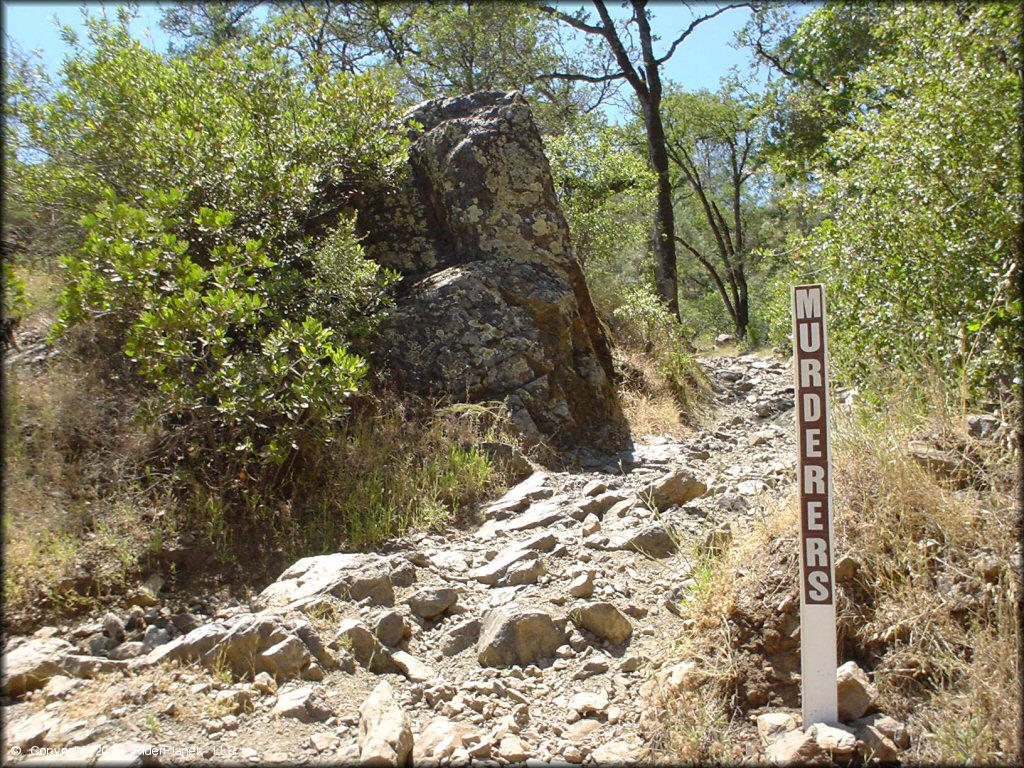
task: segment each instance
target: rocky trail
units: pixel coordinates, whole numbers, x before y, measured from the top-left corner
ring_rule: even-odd
[[[131,609],[71,627],[44,627],[31,636],[8,639],[3,680],[4,758],[14,761],[120,761],[168,764],[195,761],[332,763],[366,761],[452,764],[542,762],[621,764],[644,759],[643,704],[664,668],[674,641],[688,629],[675,606],[700,585],[699,560],[753,524],[768,497],[787,492],[794,468],[792,378],[785,360],[748,356],[701,359],[716,394],[712,425],[693,428],[682,440],[638,436],[633,450],[613,455],[580,455],[581,472],[537,471],[483,510],[477,529],[413,533],[375,554],[336,554],[299,560],[248,605],[166,605],[157,580],[139,589]]]

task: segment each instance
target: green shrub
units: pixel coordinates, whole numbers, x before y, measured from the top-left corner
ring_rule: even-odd
[[[678,346],[687,347],[686,330],[669,311],[651,286],[641,284],[629,288],[624,292],[622,303],[613,313],[617,326],[618,338],[650,351],[657,347],[672,348]]]
[[[27,310],[29,305],[26,296],[24,280],[19,277],[13,264],[8,259],[5,253],[2,265],[2,276],[3,286],[2,290],[3,302],[3,318],[20,318]]]
[[[856,87],[882,96],[885,104],[857,112],[852,124],[829,135],[827,150],[833,165],[821,173],[816,205],[829,217],[809,235],[804,251],[813,263],[825,266],[824,280],[829,283],[834,358],[841,372],[860,385],[881,385],[879,373],[892,368],[938,375],[958,389],[961,402],[984,400],[1021,385],[1014,365],[1024,331],[1019,275],[1021,178],[1018,105],[1021,99],[1021,18],[1007,3],[984,4],[926,7],[913,4],[886,6],[872,29],[877,36],[894,41],[855,76]]]
[[[276,48],[273,38],[256,36],[234,46],[200,47],[181,57],[166,57],[147,50],[128,33],[126,13],[113,22],[86,17],[90,46],[81,45],[71,30],[64,33],[74,52],[62,65],[60,88],[47,97],[26,87],[21,92],[36,95],[7,104],[20,130],[11,134],[21,145],[13,175],[21,202],[30,210],[78,218],[78,246],[62,259],[67,278],[57,330],[89,325],[105,349],[121,350],[151,393],[148,414],[170,436],[174,454],[209,477],[242,473],[269,488],[283,489],[306,453],[324,447],[366,375],[367,363],[349,348],[365,341],[388,302],[387,289],[396,277],[363,257],[340,189],[362,178],[388,178],[404,155],[404,140],[388,127],[396,120],[391,92],[375,77],[329,74],[325,62],[312,57],[298,64]]]
[[[188,228],[172,217],[157,217],[155,210],[174,208],[180,193],[155,195],[149,211],[110,201],[82,221],[88,232],[83,248],[65,261],[71,278],[62,300],[61,324],[68,327],[93,316],[115,337],[123,340],[123,348],[139,375],[159,393],[149,408],[154,419],[171,431],[194,464],[219,472],[240,471],[266,481],[280,482],[305,446],[323,444],[366,374],[366,361],[348,351],[344,337],[312,313],[319,306],[333,325],[343,331],[368,324],[362,308],[380,301],[381,278],[371,261],[363,261],[349,224],[334,231],[317,252],[311,291],[318,299],[304,310],[296,288],[302,281],[274,280],[277,267],[258,240],[234,241],[229,230],[233,215],[202,208],[191,225],[210,239],[205,267],[189,256],[190,244],[173,233]],[[337,273],[355,258],[361,267],[352,274]],[[327,301],[342,286],[347,291],[334,302]]]
[[[27,208],[58,213],[73,220],[89,213],[112,191],[120,202],[143,206],[154,192],[181,189],[177,212],[186,225],[201,207],[235,212],[235,228],[272,246],[287,247],[294,257],[310,224],[326,217],[330,226],[337,217],[337,203],[320,194],[329,186],[391,173],[402,159],[403,138],[389,127],[397,118],[391,90],[379,76],[328,74],[326,61],[313,57],[298,65],[268,37],[255,37],[236,47],[199,48],[185,56],[167,57],[148,50],[130,35],[126,15],[116,21],[86,17],[88,46],[69,28],[64,33],[73,53],[63,62],[57,88],[49,97],[16,80],[10,87],[27,96],[7,102],[7,118],[21,129],[7,138],[15,142],[11,178]],[[202,248],[206,241],[194,236],[192,247]]]

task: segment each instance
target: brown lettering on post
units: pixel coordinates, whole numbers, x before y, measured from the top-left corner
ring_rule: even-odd
[[[797,410],[799,461],[798,475],[801,521],[802,596],[804,605],[831,605],[834,599],[829,452],[827,365],[824,286],[820,285],[806,285],[793,288],[795,395]]]

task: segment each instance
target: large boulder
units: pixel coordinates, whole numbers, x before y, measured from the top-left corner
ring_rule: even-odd
[[[501,400],[526,437],[569,445],[583,438],[611,446],[626,434],[611,382],[612,365],[609,347],[570,244],[568,228],[557,201],[548,162],[528,105],[519,93],[485,92],[423,103],[406,115],[411,141],[408,169],[395,187],[362,189],[357,220],[369,257],[404,274],[396,309],[382,329],[383,349],[396,381],[407,390],[465,401]]]

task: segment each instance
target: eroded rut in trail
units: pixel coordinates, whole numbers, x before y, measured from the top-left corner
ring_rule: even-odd
[[[632,452],[587,458],[582,472],[536,472],[484,510],[478,530],[410,534],[379,555],[331,555],[299,561],[250,605],[221,608],[214,616],[163,610],[157,595],[152,606],[66,630],[45,627],[30,638],[12,638],[7,644],[5,756],[17,760],[55,747],[57,760],[120,756],[167,764],[192,760],[322,762],[396,759],[410,747],[417,764],[539,761],[621,763],[643,758],[646,745],[640,722],[641,687],[669,657],[674,641],[690,629],[673,609],[699,582],[699,554],[722,546],[758,516],[768,497],[788,492],[794,465],[791,374],[784,360],[744,356],[701,360],[717,392],[713,426],[693,428],[682,440],[641,436]]]

